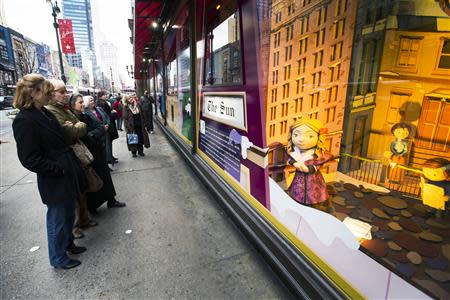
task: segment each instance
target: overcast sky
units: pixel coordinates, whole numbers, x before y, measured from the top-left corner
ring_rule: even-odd
[[[96,31],[104,34],[106,40],[116,45],[118,49],[118,61],[120,72],[124,78],[128,78],[128,84],[132,79],[128,77],[125,67],[126,65],[133,64],[132,49],[129,39],[131,32],[128,27],[128,20],[131,16],[131,0],[91,0],[94,21],[93,25],[98,27],[94,29],[94,43],[98,43],[99,37],[95,36]],[[51,6],[44,0],[1,0],[4,5],[4,12],[7,26],[16,30],[38,43],[42,42],[50,46],[53,50],[57,50],[55,31],[53,27],[53,18],[51,15]],[[61,9],[61,0],[58,3]]]

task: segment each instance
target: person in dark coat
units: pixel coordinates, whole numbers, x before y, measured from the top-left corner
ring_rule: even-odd
[[[108,208],[117,207],[124,207],[126,204],[115,199],[116,193],[109,169],[106,159],[106,138],[108,127],[99,118],[106,118],[105,113],[99,108],[95,106],[94,99],[90,96],[81,97],[81,95],[73,95],[70,101],[73,112],[80,120],[87,125],[87,135],[82,139],[91,152],[94,158],[94,160],[91,165],[95,171],[103,181],[103,186],[99,191],[91,193],[87,193],[87,202],[88,210],[95,215],[96,209],[106,202]],[[77,101],[83,101],[83,106],[75,105]]]
[[[142,96],[140,98],[140,103],[142,111],[145,115],[145,116],[148,121],[148,131],[152,134],[154,133],[153,120],[153,108],[152,106],[154,102],[153,98],[150,96],[148,91],[146,90]]]
[[[96,105],[102,109],[106,113],[107,117],[107,122],[109,126],[108,130],[108,134],[106,136],[106,154],[107,162],[113,165],[119,160],[113,156],[113,141],[119,137],[115,122],[117,115],[113,114],[110,105],[107,100],[108,100],[106,93],[103,90],[98,93],[97,101]]]
[[[150,142],[147,130],[149,127],[149,123],[146,115],[143,111],[136,96],[131,96],[126,100],[126,104],[124,108],[124,123],[127,134],[134,133],[138,135],[138,144],[129,144],[127,137],[127,142],[128,150],[132,152],[132,157],[137,157],[136,152],[141,156],[145,156],[143,148],[150,148]]]
[[[86,186],[86,178],[79,162],[72,149],[66,144],[62,129],[55,116],[43,106],[48,104],[54,89],[53,85],[42,76],[38,74],[28,74],[18,81],[13,105],[20,110],[14,120],[12,125],[17,147],[17,151],[20,162],[27,169],[37,174],[37,184],[42,201],[48,208],[46,219],[48,246],[50,264],[56,268],[68,269],[73,268],[81,264],[80,260],[72,259],[67,255],[66,251],[76,254],[84,252],[87,248],[75,246],[72,233],[74,218],[75,203]]]

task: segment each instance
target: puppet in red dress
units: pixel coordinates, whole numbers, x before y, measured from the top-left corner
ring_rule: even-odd
[[[327,130],[320,121],[313,119],[301,119],[290,128],[287,149],[289,158],[287,164],[286,173],[286,185],[290,196],[299,203],[310,206],[321,203],[326,201],[329,197],[325,181],[319,169],[325,163],[333,159],[332,154],[324,150],[324,135]]]

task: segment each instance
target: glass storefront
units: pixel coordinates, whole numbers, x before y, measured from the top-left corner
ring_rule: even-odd
[[[196,2],[196,43],[189,43],[188,8],[181,8],[165,38],[165,67],[167,90],[164,106],[168,126],[188,144],[197,138],[196,151],[217,173],[309,260],[314,267],[347,296],[374,298],[448,298],[450,291],[450,212],[447,204],[450,192],[450,23],[447,2],[430,0],[330,1],[308,0],[200,1]],[[196,44],[197,66],[191,66],[189,44]],[[196,68],[196,98],[191,91],[192,67]],[[192,111],[192,101],[196,101],[197,112]],[[198,136],[192,135],[194,125]]]

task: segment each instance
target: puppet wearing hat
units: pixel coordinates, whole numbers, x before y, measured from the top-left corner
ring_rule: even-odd
[[[328,193],[324,178],[319,170],[322,165],[327,162],[334,159],[332,155],[324,149],[324,135],[328,131],[323,126],[321,122],[315,119],[301,119],[290,127],[289,133],[287,150],[289,157],[287,164],[289,165],[285,170],[286,185],[289,194],[293,199],[299,203],[310,206],[316,204],[324,202],[328,199]]]

